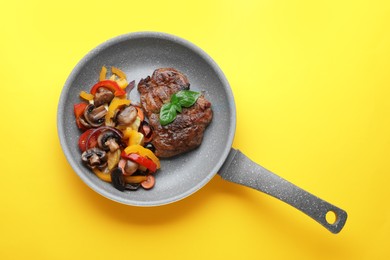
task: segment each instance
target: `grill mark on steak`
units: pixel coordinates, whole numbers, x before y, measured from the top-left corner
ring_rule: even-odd
[[[210,102],[202,94],[194,105],[189,108],[183,108],[181,113],[178,113],[176,119],[171,123],[165,126],[161,126],[159,119],[159,113],[162,105],[170,101],[170,97],[175,93],[181,90],[189,90],[190,84],[185,75],[173,68],[161,68],[154,71],[152,75],[140,80],[138,87],[140,94],[140,98],[141,104],[149,120],[149,124],[154,128],[152,143],[156,149],[155,154],[160,157],[171,157],[194,149],[200,145],[203,139],[204,131],[211,121],[213,116]]]

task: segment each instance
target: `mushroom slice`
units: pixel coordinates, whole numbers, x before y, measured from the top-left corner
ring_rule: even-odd
[[[136,108],[133,106],[128,106],[119,112],[116,118],[117,121],[119,125],[130,125],[136,120],[138,112]]]
[[[126,183],[126,181],[125,177],[122,172],[122,169],[118,167],[111,171],[111,181],[114,187],[115,188],[120,191],[126,191],[124,190],[134,191],[138,189],[141,185],[140,183]]]
[[[120,191],[124,191],[126,187],[126,185],[124,177],[122,173],[122,170],[118,167],[113,170],[112,169],[111,176],[111,180],[113,185],[116,189]]]
[[[95,94],[94,99],[94,104],[97,108],[98,107],[102,105],[110,103],[114,97],[114,93],[109,90],[103,87],[100,87]]]
[[[81,158],[84,163],[90,168],[93,169],[97,167],[97,168],[102,169],[107,166],[107,156],[106,152],[100,149],[95,147],[87,150],[82,153]]]
[[[98,127],[102,125],[104,123],[105,119],[105,115],[107,114],[107,110],[104,105],[97,107],[93,104],[89,104],[86,108],[84,112],[84,117],[89,124],[93,127]]]
[[[126,183],[125,189],[131,191],[133,191],[138,190],[141,185],[142,184],[137,183],[139,184]]]
[[[121,142],[121,136],[119,136],[116,132],[109,130],[102,132],[98,137],[97,141],[100,148],[106,151],[110,151],[113,152],[119,149]]]
[[[85,119],[83,115],[81,117],[80,115],[79,121],[82,126],[86,128],[84,129],[88,129],[92,127],[91,126]]]
[[[139,164],[130,160],[126,160],[126,164],[124,166],[124,172],[123,174],[127,175],[131,175],[135,173],[138,169],[139,168]]]

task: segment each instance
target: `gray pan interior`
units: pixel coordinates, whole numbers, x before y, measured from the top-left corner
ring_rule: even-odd
[[[172,35],[152,32],[142,32],[119,36],[100,45],[87,54],[77,65],[71,73],[64,86],[59,100],[57,124],[61,145],[68,161],[80,178],[91,188],[100,194],[110,199],[124,204],[142,206],[153,206],[167,204],[181,199],[190,195],[205,185],[218,171],[229,154],[235,133],[236,115],[234,100],[230,87],[224,75],[217,65],[204,51],[187,41]],[[93,84],[97,82],[102,65],[109,66],[115,66],[121,69],[126,73],[129,80],[135,80],[137,84],[140,79],[152,74],[155,69],[162,67],[173,67],[184,73],[190,81],[192,90],[205,92],[205,96],[211,101],[214,114],[214,118],[205,133],[203,142],[199,148],[186,154],[170,159],[161,160],[161,168],[156,175],[156,186],[148,191],[141,189],[135,192],[121,192],[113,188],[111,184],[99,180],[90,170],[83,166],[80,160],[80,153],[77,144],[80,133],[76,126],[73,111],[73,104],[80,102],[79,94],[81,90],[88,91]],[[139,97],[136,87],[130,94],[131,101],[138,102]]]

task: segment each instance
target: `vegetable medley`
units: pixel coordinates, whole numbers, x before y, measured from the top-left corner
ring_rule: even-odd
[[[112,183],[115,188],[121,191],[128,190],[136,190],[140,187],[147,189],[153,188],[155,181],[154,174],[160,167],[159,159],[154,155],[154,148],[151,143],[153,131],[145,118],[141,107],[127,99],[127,94],[136,86],[134,81],[128,82],[125,73],[116,67],[111,67],[111,76],[107,79],[107,68],[103,66],[100,73],[99,80],[88,92],[80,91],[81,102],[74,105],[74,113],[77,126],[82,132],[79,138],[78,145],[81,151],[81,161],[92,170],[97,177],[104,181]]]

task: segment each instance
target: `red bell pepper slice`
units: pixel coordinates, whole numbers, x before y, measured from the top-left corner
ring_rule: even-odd
[[[104,80],[95,84],[91,89],[91,94],[95,95],[98,89],[102,87],[104,87],[110,90],[114,93],[114,96],[122,96],[126,94],[125,90],[121,89],[117,83],[117,82],[110,80]]]
[[[84,111],[88,104],[86,103],[79,103],[74,105],[74,112],[76,120],[76,123],[79,129],[85,129],[85,128],[80,122],[80,117],[83,115]]]
[[[151,159],[147,158],[135,153],[128,154],[127,155],[125,151],[122,151],[121,156],[121,157],[125,159],[129,159],[145,167],[153,173],[156,172],[157,168],[157,166]]]
[[[93,133],[95,129],[89,129],[87,130],[83,133],[80,135],[78,143],[79,148],[83,153],[86,149],[87,151],[87,142],[88,138],[91,134],[92,133]]]
[[[84,113],[84,111],[88,104],[86,103],[79,103],[74,105],[74,109],[75,117],[78,118]]]

